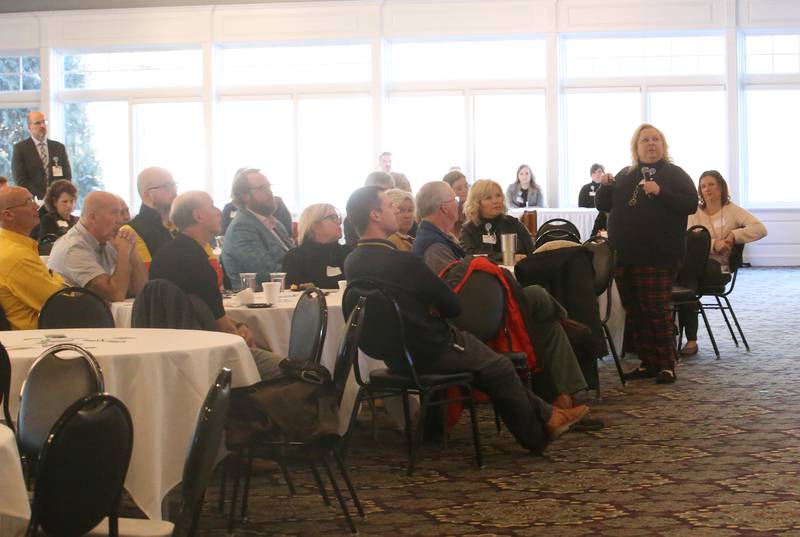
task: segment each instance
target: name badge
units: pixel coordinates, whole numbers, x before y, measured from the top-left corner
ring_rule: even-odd
[[[58,219],[57,224],[60,228],[67,228],[69,225],[67,221],[63,220],[59,220]]]
[[[482,235],[482,241],[484,244],[488,244],[495,245],[496,243],[496,235],[492,234],[484,234],[486,235]]]
[[[326,269],[326,273],[327,277],[334,277],[338,276],[342,274],[342,270],[338,267],[331,266],[327,266]]]
[[[595,197],[596,193],[594,190],[591,190],[589,193],[589,194],[591,197]]]
[[[63,170],[61,166],[54,165],[53,167],[52,165],[52,176],[55,177],[63,177]]]

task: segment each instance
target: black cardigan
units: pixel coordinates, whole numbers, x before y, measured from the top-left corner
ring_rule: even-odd
[[[312,283],[322,289],[337,289],[339,280],[344,279],[343,269],[345,259],[352,249],[348,246],[339,244],[338,242],[323,244],[307,239],[301,245],[288,251],[283,260],[283,270],[286,274],[285,285]],[[329,277],[328,267],[331,268]],[[338,269],[338,274],[333,275]]]
[[[617,252],[618,266],[642,265],[671,268],[677,268],[683,258],[684,242],[688,216],[697,210],[698,196],[693,182],[682,168],[662,160],[649,166],[653,179],[661,189],[659,195],[648,197],[640,186],[634,206],[630,204],[633,194],[643,177],[640,167],[627,167],[618,173],[613,183],[601,187],[596,196],[596,207],[602,211],[609,211],[608,224],[609,239]]]
[[[505,214],[493,219],[482,219],[479,225],[472,222],[465,223],[462,227],[460,238],[463,248],[467,254],[489,254],[490,259],[497,262],[502,261],[502,253],[501,234],[513,234],[517,235],[516,248],[516,254],[528,255],[532,253],[534,249],[533,239],[527,229],[520,220],[512,216]],[[483,235],[494,235],[494,244],[483,242]]]

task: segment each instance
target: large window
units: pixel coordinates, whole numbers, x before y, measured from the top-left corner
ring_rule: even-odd
[[[570,78],[630,76],[635,77],[662,75],[678,75],[723,74],[725,65],[724,40],[722,36],[694,36],[692,37],[631,37],[609,38],[575,38],[566,40],[566,76]]]
[[[28,108],[0,108],[0,175],[4,176],[10,179],[12,176],[12,161],[13,145],[29,136],[27,128],[27,113],[32,110]]]
[[[346,83],[370,82],[371,74],[371,46],[362,44],[340,44],[334,45],[280,46],[226,48],[222,50],[222,84],[228,86],[279,84]]]
[[[11,91],[22,91],[39,90],[41,85],[40,72],[40,61],[38,56],[0,56],[0,92]]]
[[[797,152],[796,125],[800,123],[800,109],[797,105],[800,100],[800,90],[750,90],[746,92],[747,150],[747,200],[751,205],[797,206],[800,201],[800,182],[791,166],[792,158]]]
[[[683,168],[696,183],[702,171],[716,169],[726,178],[728,173],[727,156],[727,121],[725,92],[721,90],[710,90],[706,91],[682,91],[660,92],[654,91],[650,93],[650,121],[664,132],[669,144],[669,151],[674,163]]]
[[[78,185],[82,197],[94,189],[102,189],[116,193],[131,203],[131,177],[129,165],[129,139],[128,106],[127,102],[100,102],[65,104],[64,111],[66,128],[64,141],[70,158],[74,182]]]
[[[745,60],[745,69],[748,74],[800,73],[800,35],[753,35],[745,37],[745,47],[746,51]]]
[[[160,87],[200,86],[202,79],[202,52],[198,50],[182,50],[160,51],[102,52],[75,55],[65,55],[63,59],[64,87],[68,89],[101,89]]]
[[[508,39],[502,40],[480,39],[482,40],[396,43],[391,44],[391,57],[389,77],[393,82],[424,81],[536,79],[545,77],[545,43],[543,39]]]
[[[545,103],[543,94],[486,94],[474,96],[474,111],[475,133],[474,137],[475,167],[475,179],[490,178],[500,183],[504,188],[515,180],[515,172],[520,164],[526,164],[530,166],[540,186],[544,189],[546,181],[546,158]]]
[[[578,194],[581,186],[590,181],[590,168],[593,163],[603,164],[607,172],[615,174],[625,166],[630,165],[630,138],[636,128],[641,122],[641,93],[634,91],[627,92],[569,93],[565,94],[566,125],[565,168],[564,172],[568,178],[566,196],[562,195],[561,206],[577,206]]]

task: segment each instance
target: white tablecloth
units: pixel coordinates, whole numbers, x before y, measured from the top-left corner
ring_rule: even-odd
[[[12,537],[24,535],[30,516],[30,509],[19,456],[15,438],[10,428],[0,424],[0,535],[4,537]]]
[[[134,427],[134,447],[125,486],[137,505],[152,519],[161,519],[161,502],[166,493],[181,480],[183,467],[199,410],[210,386],[223,366],[231,368],[233,386],[243,386],[258,382],[260,378],[250,352],[242,338],[225,333],[181,330],[135,329],[98,329],[41,330],[0,332],[0,339],[10,353],[12,368],[11,391],[12,415],[16,415],[21,385],[36,357],[53,344],[70,342],[81,345],[95,356],[103,371],[106,391],[122,400],[131,413]],[[46,336],[64,335],[61,339]]]
[[[529,211],[534,210],[537,212],[537,224],[540,226],[547,221],[554,218],[561,218],[569,221],[576,225],[580,233],[580,239],[584,241],[591,237],[591,234],[598,211],[596,209],[582,208],[511,208],[508,213],[518,218],[527,210]]]

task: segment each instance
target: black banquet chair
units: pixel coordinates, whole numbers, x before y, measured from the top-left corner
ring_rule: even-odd
[[[673,316],[677,315],[680,306],[687,305],[697,308],[702,317],[717,359],[721,358],[720,353],[712,330],[700,299],[700,284],[705,271],[710,251],[711,237],[708,229],[700,225],[696,225],[689,228],[686,233],[686,253],[683,266],[678,274],[677,283],[672,287],[671,296],[671,301],[673,305]],[[678,351],[683,335],[683,326],[681,325],[678,332]]]
[[[614,280],[615,254],[608,240],[601,236],[593,236],[582,244],[592,252],[592,261],[595,277],[594,287],[596,296],[599,297],[606,292],[606,308],[600,319],[606,341],[610,352],[614,360],[621,383],[625,386],[624,374],[619,356],[608,325],[612,310],[612,301],[613,297],[611,291]]]
[[[229,519],[228,534],[232,536],[234,527],[239,478],[245,450],[249,451],[247,459],[246,479],[242,498],[241,515],[242,521],[246,519],[252,461],[256,450],[261,450],[265,457],[278,463],[286,480],[291,496],[296,492],[288,471],[288,464],[296,462],[309,467],[324,503],[330,507],[331,503],[316,464],[322,465],[331,484],[335,495],[350,530],[355,534],[357,530],[327,457],[332,457],[344,480],[353,503],[360,517],[364,518],[364,511],[340,454],[349,431],[349,423],[344,437],[338,434],[329,434],[311,439],[297,439],[287,438],[281,433],[277,434],[270,432],[260,435],[256,441],[235,453],[233,462],[235,475]],[[335,399],[337,408],[342,404],[347,381],[355,363],[357,365],[358,343],[363,325],[365,306],[365,299],[360,299],[348,316],[345,333],[338,348],[330,390]],[[224,498],[220,496],[220,508]]]
[[[91,353],[79,346],[72,344],[59,344],[44,351],[33,364],[22,386],[17,424],[17,440],[21,456],[27,463],[29,475],[36,473],[35,464],[53,426],[60,416],[71,404],[80,399],[104,391],[104,382],[101,368]]]
[[[732,319],[740,337],[748,353],[750,348],[732,305],[728,297],[734,290],[737,279],[738,269],[742,267],[743,263],[743,256],[744,244],[735,244],[732,250],[729,262],[729,268],[731,276],[729,284],[711,285],[701,281],[698,292],[703,297],[711,297],[715,299],[714,303],[701,302],[703,310],[719,310],[722,314],[735,345],[738,347],[739,343],[730,321]],[[730,320],[725,312],[730,312]]]
[[[122,489],[127,472],[133,444],[133,426],[128,410],[119,400],[108,394],[95,394],[72,403],[56,420],[43,446],[38,467],[40,471],[35,484],[30,521],[25,537],[32,537],[42,533],[50,537],[72,537],[85,534],[105,520],[109,535],[117,535],[117,515]]]
[[[230,390],[232,375],[230,369],[222,368],[208,392],[199,412],[196,425],[184,466],[181,490],[181,498],[177,517],[174,523],[156,520],[125,518],[118,518],[119,533],[120,537],[186,537],[195,535],[207,487],[219,456],[224,430],[230,406]],[[101,523],[88,535],[109,535],[105,531],[107,524]]]
[[[535,245],[537,248],[541,245],[552,240],[567,240],[575,242],[580,242],[580,233],[575,224],[566,219],[558,218],[553,218],[541,224],[537,231],[537,240]],[[539,238],[549,233],[548,239],[540,243]]]
[[[108,305],[100,296],[86,288],[76,287],[69,287],[60,290],[52,295],[44,304],[40,313],[38,323],[39,329],[99,328],[114,328],[115,324],[111,311]]]
[[[368,279],[358,279],[349,282],[343,300],[343,309],[346,313],[353,309],[359,297],[366,297],[366,312],[364,326],[359,343],[359,348],[372,358],[405,367],[406,371],[390,370],[386,368],[370,371],[369,381],[360,385],[369,397],[384,396],[398,396],[402,397],[409,462],[407,476],[413,475],[418,450],[422,440],[424,426],[419,426],[413,435],[409,404],[409,395],[418,395],[420,400],[418,424],[423,425],[429,408],[458,402],[464,404],[470,414],[476,461],[478,468],[483,466],[479,431],[472,387],[472,374],[468,372],[448,374],[418,374],[414,366],[414,361],[405,345],[404,325],[399,307],[391,294],[378,283]],[[449,396],[449,388],[459,388],[459,396]]]

